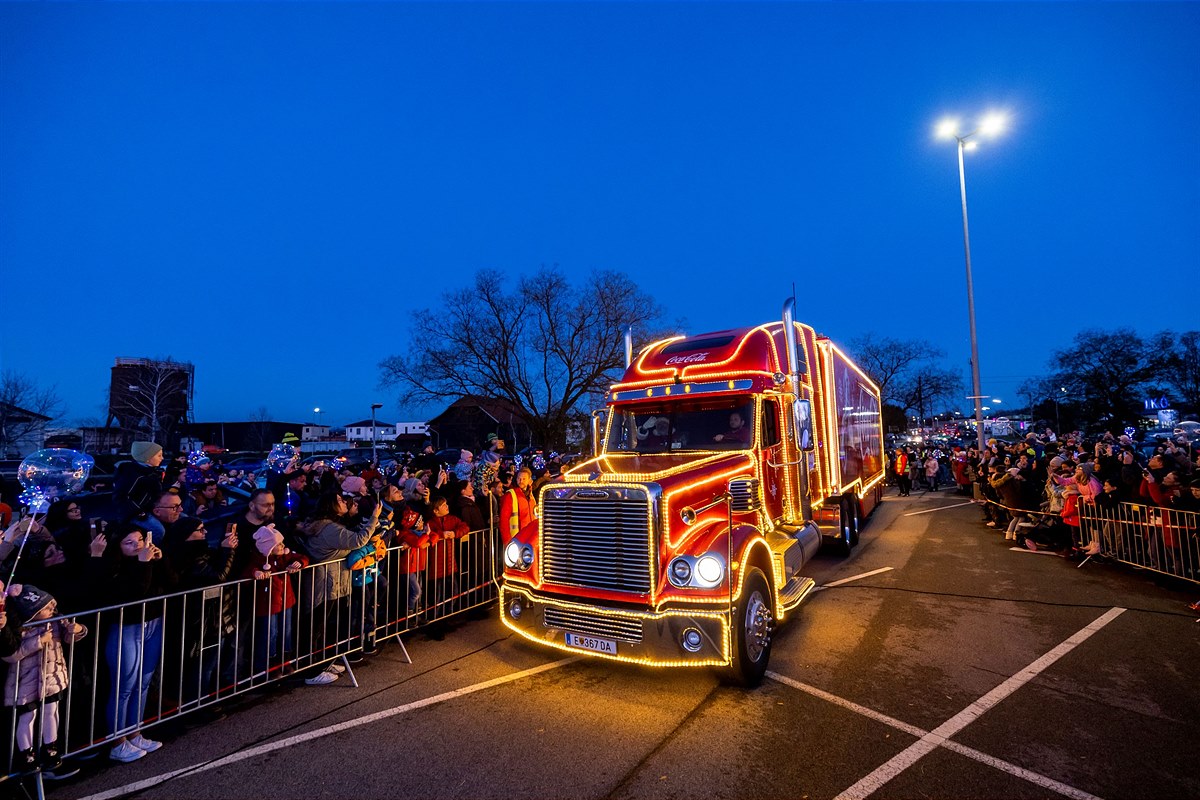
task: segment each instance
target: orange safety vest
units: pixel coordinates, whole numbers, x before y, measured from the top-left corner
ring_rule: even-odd
[[[897,454],[894,467],[896,474],[903,475],[907,473],[908,469],[908,459],[907,454],[901,452]]]
[[[507,522],[507,533],[509,539],[515,538],[522,528],[535,518],[531,502],[520,489],[511,489],[506,492],[501,509],[501,520]]]

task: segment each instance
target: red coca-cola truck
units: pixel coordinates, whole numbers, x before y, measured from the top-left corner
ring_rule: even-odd
[[[794,300],[787,300],[782,321],[745,329],[666,339],[646,346],[630,362],[623,378],[608,391],[606,413],[596,426],[596,454],[540,490],[537,519],[505,543],[500,613],[505,625],[535,642],[572,652],[650,665],[721,667],[737,682],[755,686],[766,672],[773,631],[816,586],[799,572],[824,542],[847,556],[858,541],[859,528],[881,500],[885,466],[878,387],[832,342],[793,320]]]

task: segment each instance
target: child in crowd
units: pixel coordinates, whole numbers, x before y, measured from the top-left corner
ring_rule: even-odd
[[[61,750],[58,743],[59,703],[68,685],[69,677],[62,644],[81,640],[87,633],[87,628],[73,621],[60,620],[41,624],[32,624],[20,630],[20,644],[16,651],[3,657],[10,665],[5,681],[4,704],[13,707],[17,716],[15,736],[17,752],[15,766],[18,771],[26,772],[38,767],[44,770],[53,770],[62,765]],[[57,615],[57,604],[52,596],[30,584],[15,584],[8,589],[8,608],[18,626],[48,620]],[[35,728],[39,707],[42,711],[40,756],[34,749]],[[4,610],[0,606],[0,627],[7,623]]]
[[[284,544],[283,536],[270,524],[259,528],[254,535],[255,553],[248,563],[243,577],[255,578],[255,614],[257,618],[255,635],[254,670],[256,674],[266,674],[269,661],[283,664],[292,634],[292,620],[296,597],[289,575],[298,571],[308,564],[307,557],[289,550]]]

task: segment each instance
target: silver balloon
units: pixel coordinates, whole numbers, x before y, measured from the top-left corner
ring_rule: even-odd
[[[37,451],[24,459],[19,467],[17,477],[24,491],[20,497],[38,512],[42,511],[54,500],[81,492],[94,465],[94,459],[85,453],[63,448],[51,448]]]
[[[269,468],[275,472],[283,472],[298,457],[298,450],[293,445],[280,443],[274,445],[267,457],[266,461]]]

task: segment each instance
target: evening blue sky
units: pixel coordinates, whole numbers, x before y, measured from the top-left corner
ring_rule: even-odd
[[[70,421],[100,416],[114,356],[172,357],[196,363],[196,419],[240,420],[264,405],[275,419],[349,422],[368,416],[370,402],[384,402],[381,419],[418,420],[437,408],[407,406],[377,387],[379,359],[412,347],[408,320],[486,267],[518,276],[552,263],[574,279],[603,268],[625,271],[694,333],[774,320],[795,282],[800,319],[841,343],[866,333],[934,340],[969,383],[969,343],[955,146],[932,137],[934,123],[949,111],[970,120],[995,107],[1011,113],[1012,130],[967,156],[967,185],[984,391],[1017,406],[1016,384],[1046,371],[1047,358],[1084,328],[1194,329],[1200,199],[1200,4],[617,3],[0,3],[0,253],[6,314],[1,364],[60,390]]]

